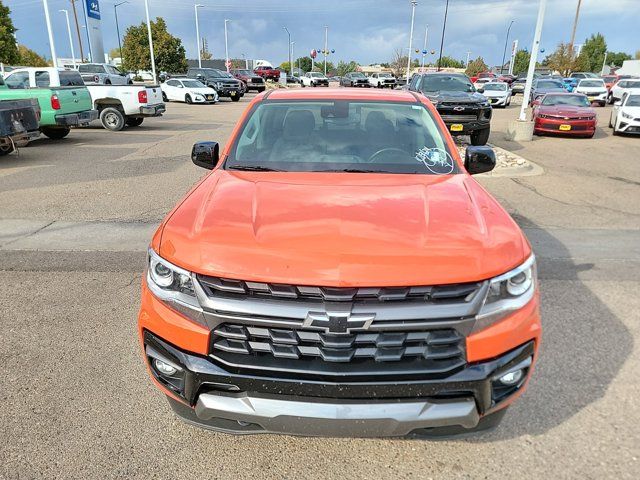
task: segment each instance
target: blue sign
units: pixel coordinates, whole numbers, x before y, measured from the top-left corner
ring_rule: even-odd
[[[86,0],[87,12],[87,16],[95,19],[100,20],[100,14],[99,1],[97,0]]]

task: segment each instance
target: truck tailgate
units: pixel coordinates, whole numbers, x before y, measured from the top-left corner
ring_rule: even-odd
[[[57,95],[61,106],[60,113],[66,114],[80,112],[92,109],[92,101],[88,89],[85,87],[52,87],[52,92]]]
[[[147,104],[152,105],[162,103],[162,97],[161,88],[158,86],[150,86],[146,87],[147,97]]]

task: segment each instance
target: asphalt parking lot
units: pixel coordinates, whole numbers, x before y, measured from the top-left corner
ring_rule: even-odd
[[[539,138],[524,145],[502,139],[508,120],[517,116],[517,106],[495,111],[491,142],[543,167],[543,175],[483,178],[479,181],[503,204],[525,230],[539,259],[544,333],[540,361],[527,393],[510,410],[498,430],[473,437],[436,441],[420,439],[330,439],[277,436],[230,436],[197,429],[175,419],[161,393],[150,382],[140,356],[135,324],[146,245],[158,223],[204,171],[190,163],[190,147],[196,140],[226,140],[248,100],[234,103],[225,100],[214,106],[169,103],[165,116],[116,133],[93,127],[75,130],[64,141],[41,140],[0,161],[0,399],[0,478],[427,478],[637,478],[640,434],[640,347],[640,165],[640,138],[612,136],[607,126],[610,107],[599,108],[599,129],[594,139]]]

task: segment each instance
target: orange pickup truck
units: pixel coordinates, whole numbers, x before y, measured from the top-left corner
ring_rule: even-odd
[[[139,314],[139,336],[147,369],[177,415],[192,424],[229,433],[275,433],[330,436],[452,435],[483,430],[498,425],[509,405],[525,390],[536,362],[541,332],[535,258],[524,234],[496,200],[470,176],[493,169],[496,156],[488,146],[469,146],[462,160],[444,124],[429,101],[414,92],[344,89],[274,90],[255,96],[221,152],[217,142],[195,143],[191,160],[210,171],[165,218],[150,243]]]

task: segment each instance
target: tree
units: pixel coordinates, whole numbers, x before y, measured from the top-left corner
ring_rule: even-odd
[[[557,47],[553,53],[545,58],[543,63],[552,70],[558,72],[565,77],[576,68],[576,62],[571,47],[568,43],[559,43]]]
[[[396,49],[393,56],[392,61],[388,64],[390,69],[392,70],[393,75],[399,78],[405,76],[408,60],[408,56],[402,54],[402,50]]]
[[[118,58],[122,57],[121,56],[121,54],[120,49],[116,47],[116,48],[111,49],[108,54],[111,59]]]
[[[336,67],[336,74],[339,76],[343,76],[351,72],[357,71],[359,64],[353,60],[349,62],[339,61]]]
[[[19,55],[19,59],[17,63],[22,66],[35,67],[45,67],[49,66],[49,62],[44,58],[32,50],[23,45],[19,45],[18,48]]]
[[[0,0],[0,62],[7,64],[14,64],[18,63],[19,55],[15,37],[14,35],[16,31],[10,16],[10,9],[2,4],[2,0]]]
[[[447,56],[443,56],[440,60],[440,68],[464,68],[465,64],[465,62],[460,60],[457,60],[451,57]]]
[[[312,60],[310,57],[306,56],[307,57],[299,57],[299,58],[295,60],[295,67],[297,68],[299,67],[302,71],[306,72],[311,71],[312,67]]]
[[[162,17],[157,17],[155,21],[151,21],[151,29],[157,70],[174,73],[187,71],[188,65],[186,60],[185,49],[180,39],[168,33],[166,23]],[[123,65],[125,70],[151,70],[151,64],[147,28],[144,22],[137,26],[132,26],[127,29],[124,38],[122,52],[124,59]]]
[[[202,40],[202,45],[200,49],[200,58],[203,60],[211,60],[213,56],[211,52],[208,49],[208,43],[205,37]]]
[[[637,50],[635,53],[635,58],[636,60],[640,60],[640,50]]]
[[[528,68],[530,60],[530,53],[526,49],[522,49],[517,51],[514,58],[514,63],[512,71],[515,75],[524,74],[528,71]]]
[[[490,68],[486,64],[482,57],[479,57],[474,60],[470,62],[465,71],[466,75],[471,77],[472,76],[477,76],[479,73],[487,71]]]
[[[605,52],[607,51],[606,43],[603,35],[599,33],[592,35],[586,40],[582,47],[580,54],[577,58],[575,68],[581,71],[596,72],[600,72],[604,61]]]
[[[631,60],[633,57],[625,52],[608,52],[607,57],[607,64],[614,66],[621,67],[625,60]]]

